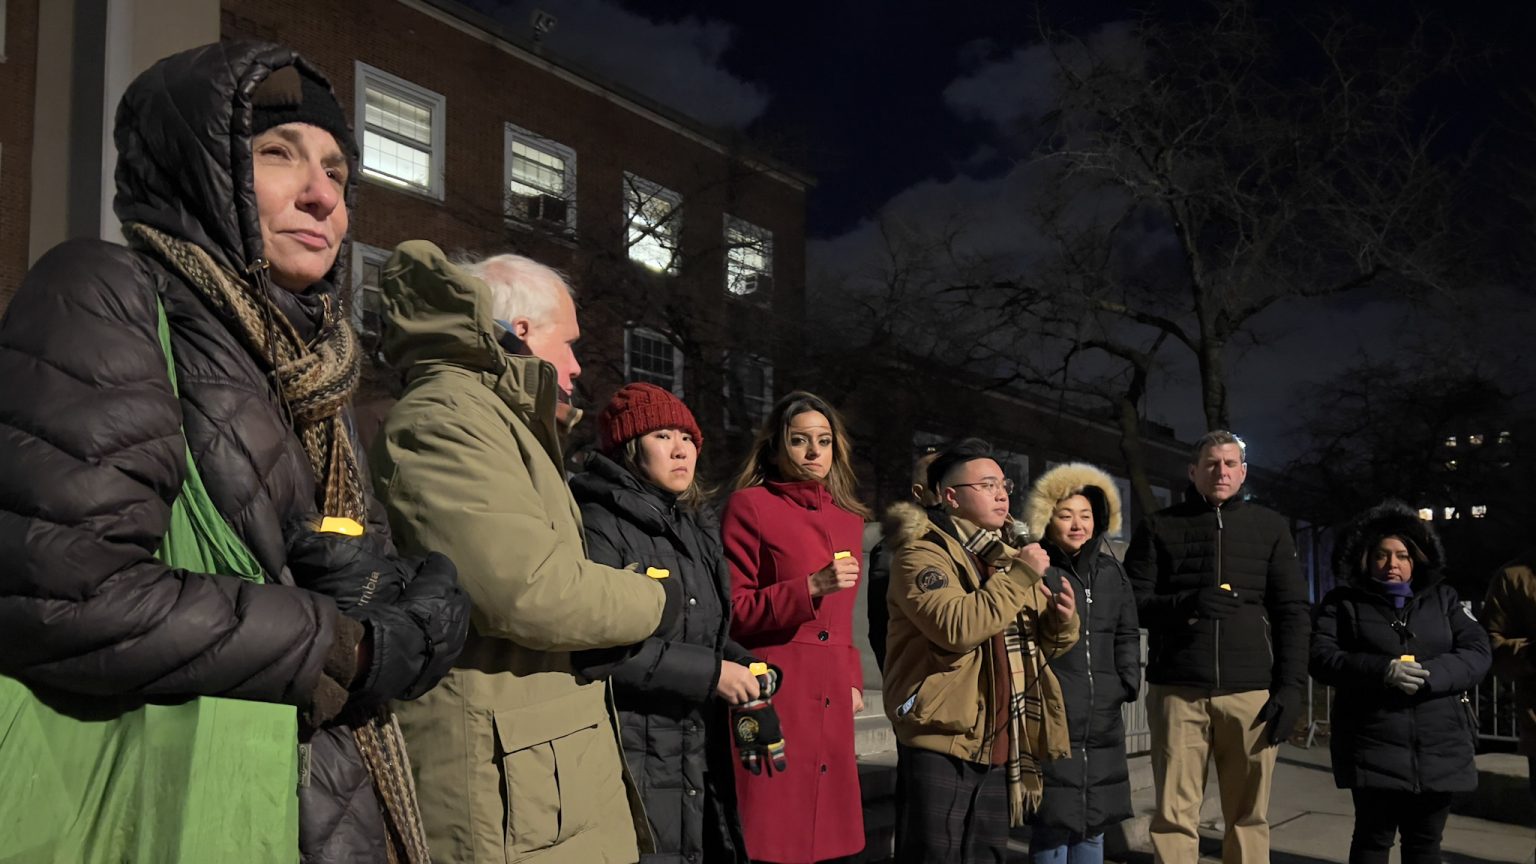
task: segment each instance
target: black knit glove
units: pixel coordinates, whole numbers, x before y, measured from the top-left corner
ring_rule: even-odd
[[[1206,586],[1195,591],[1194,596],[1195,611],[1198,617],[1219,621],[1229,617],[1241,607],[1242,602],[1236,593],[1230,589],[1217,586]]]
[[[451,668],[467,639],[471,602],[457,583],[455,565],[439,553],[429,553],[396,602],[388,605],[375,603],[355,608],[349,614],[367,625],[369,655],[367,669],[353,690],[355,700],[365,705],[418,698],[438,683]]]
[[[781,725],[776,711],[771,704],[771,698],[780,685],[782,674],[778,667],[765,665],[768,669],[757,676],[760,684],[760,698],[731,709],[732,730],[743,766],[754,775],[762,773],[765,763],[770,774],[786,770],[787,762]]]
[[[1261,708],[1256,719],[1266,722],[1265,736],[1269,745],[1276,745],[1289,740],[1301,719],[1303,708],[1302,692],[1294,688],[1284,687],[1277,690],[1272,690],[1269,699]]]

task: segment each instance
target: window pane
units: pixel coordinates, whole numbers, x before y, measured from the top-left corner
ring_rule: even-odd
[[[631,177],[626,176],[626,202],[627,240],[630,259],[656,272],[675,272],[679,237],[676,199],[669,194],[636,184]]]
[[[724,234],[727,246],[726,271],[727,289],[733,294],[740,296],[750,295],[760,290],[766,277],[772,272],[770,232],[744,222],[738,222],[728,225]]]
[[[566,186],[565,182],[566,166],[563,158],[538,150],[520,141],[514,141],[511,148],[512,158],[512,191],[525,195],[548,194],[560,197],[564,195]]]
[[[429,107],[403,99],[381,90],[367,87],[366,98],[365,123],[427,146],[431,146],[432,115]]]
[[[676,379],[675,351],[669,342],[632,330],[630,341],[630,366],[632,379],[654,384],[672,390]]]
[[[417,149],[380,135],[365,131],[363,147],[363,161],[365,169],[410,184],[423,187],[429,186],[431,151]]]

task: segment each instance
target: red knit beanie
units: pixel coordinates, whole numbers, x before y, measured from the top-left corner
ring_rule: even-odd
[[[649,383],[635,382],[621,387],[598,415],[599,449],[613,459],[625,442],[657,430],[673,428],[682,430],[692,436],[696,446],[702,447],[702,433],[692,413],[684,403],[667,390]]]

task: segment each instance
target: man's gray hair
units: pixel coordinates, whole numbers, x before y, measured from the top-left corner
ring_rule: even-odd
[[[557,287],[563,287],[572,297],[575,293],[562,273],[525,256],[513,254],[502,254],[479,260],[471,259],[458,262],[460,266],[486,283],[492,293],[492,313],[494,318],[510,323],[518,318],[526,318],[535,328],[548,323],[556,307]]]
[[[1213,430],[1206,433],[1199,439],[1195,443],[1191,453],[1191,465],[1199,464],[1201,458],[1208,449],[1228,445],[1235,445],[1239,448],[1243,463],[1246,464],[1246,445],[1244,441],[1233,433],[1226,430]]]

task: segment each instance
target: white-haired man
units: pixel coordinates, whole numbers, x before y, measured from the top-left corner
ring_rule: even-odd
[[[435,859],[458,862],[524,860],[535,854],[540,862],[634,862],[651,843],[643,813],[632,808],[605,681],[576,674],[572,652],[614,649],[640,642],[667,625],[681,609],[664,569],[641,574],[588,561],[580,516],[566,485],[556,415],[558,398],[581,372],[571,347],[580,332],[570,291],[556,272],[523,257],[503,256],[465,265],[452,265],[432,243],[411,240],[398,248],[385,269],[385,358],[408,376],[407,390],[386,421],[372,453],[374,476],[401,546],[462,555],[463,586],[474,602],[473,629],[459,662],[439,686],[399,714],[413,764],[428,838]]]

